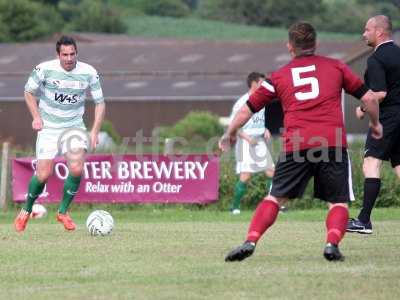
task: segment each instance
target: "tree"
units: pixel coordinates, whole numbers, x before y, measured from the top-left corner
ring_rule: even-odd
[[[304,20],[323,10],[323,0],[304,0],[300,1],[280,0],[205,0],[200,3],[199,11],[200,15],[207,18],[225,21],[255,25],[282,26],[288,26],[296,20]]]
[[[27,41],[48,35],[54,32],[60,27],[57,26],[61,24],[59,15],[54,8],[46,7],[44,9],[42,4],[37,3],[26,0],[16,0],[12,1],[4,0],[0,0],[0,24],[1,28],[0,33],[0,42],[7,42],[16,41],[20,42]]]
[[[61,1],[59,0],[32,0],[30,1],[42,3],[45,4],[47,4],[55,6],[59,4],[58,3]]]
[[[362,4],[371,4],[378,5],[383,3],[390,4],[400,9],[400,0],[357,0],[357,3]]]
[[[96,32],[117,33],[121,33],[126,31],[126,26],[121,20],[118,12],[107,5],[103,4],[101,0],[83,0],[78,6],[74,7],[72,11],[71,18],[69,21],[68,29],[77,31]]]
[[[342,32],[362,33],[364,29],[365,24],[369,17],[380,14],[388,15],[392,20],[394,28],[398,27],[400,24],[398,20],[400,16],[400,10],[396,8],[393,3],[397,1],[373,0],[338,0],[336,1],[331,1],[325,5],[325,11],[312,17],[311,20],[319,30]]]
[[[392,20],[394,27],[400,27],[400,0],[333,0],[329,1],[319,0],[304,0],[300,1],[282,0],[203,0],[200,4],[199,10],[199,15],[205,18],[237,23],[241,23],[253,25],[287,27],[294,22],[300,20],[304,20],[312,22],[318,30],[341,32],[351,32],[358,33],[362,32],[365,22],[369,16],[380,14],[388,15]]]
[[[143,8],[145,14],[152,15],[164,16],[175,17],[186,17],[189,13],[189,6],[181,0],[153,0],[151,1],[145,1]]]

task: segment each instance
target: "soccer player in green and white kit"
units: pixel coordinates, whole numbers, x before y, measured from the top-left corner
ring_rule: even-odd
[[[91,66],[77,60],[77,47],[74,38],[63,36],[56,42],[57,59],[41,63],[33,70],[25,86],[25,100],[33,119],[32,128],[37,131],[36,156],[38,161],[36,171],[29,184],[28,193],[25,205],[15,220],[15,227],[18,232],[24,231],[35,201],[42,192],[46,182],[53,172],[54,158],[61,153],[65,155],[68,165],[69,174],[64,183],[63,196],[57,215],[57,221],[63,224],[66,230],[74,230],[76,226],[67,212],[70,204],[78,190],[84,165],[85,155],[89,143],[93,150],[97,143],[98,135],[105,112],[105,103],[97,71]],[[95,103],[95,119],[90,133],[86,135],[86,129],[82,117],[84,113],[85,96],[87,88],[91,90],[91,95]],[[39,97],[39,105],[36,98]]]
[[[236,142],[235,152],[236,162],[236,173],[239,174],[239,180],[236,182],[231,210],[232,214],[240,214],[240,206],[242,197],[246,194],[247,184],[252,174],[260,172],[265,172],[267,180],[266,189],[269,189],[269,182],[274,173],[274,165],[272,157],[266,145],[266,140],[271,139],[271,133],[265,126],[265,109],[261,109],[258,113],[254,114],[251,118],[241,129],[238,133],[238,138]],[[237,100],[234,104],[230,118],[231,123],[236,114],[240,109],[248,101],[249,97],[261,84],[265,79],[265,75],[258,72],[251,72],[247,77],[247,83],[249,91]]]

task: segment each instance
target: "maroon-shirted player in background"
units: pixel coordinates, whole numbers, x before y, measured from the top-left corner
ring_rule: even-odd
[[[225,261],[240,261],[253,254],[257,242],[263,234],[276,220],[280,205],[289,199],[301,197],[310,178],[314,176],[314,196],[329,203],[329,210],[326,220],[327,233],[326,244],[323,255],[326,259],[336,261],[344,259],[337,246],[345,234],[348,217],[348,202],[352,196],[351,176],[341,102],[342,89],[361,100],[370,118],[370,127],[374,138],[382,138],[382,127],[379,121],[379,110],[378,101],[382,95],[370,91],[348,66],[338,60],[315,55],[316,43],[316,33],[312,25],[304,22],[297,22],[289,28],[289,40],[287,46],[293,59],[286,65],[272,73],[270,80],[265,81],[250,97],[248,101],[236,115],[219,143],[221,150],[226,151],[235,141],[238,129],[251,117],[252,113],[259,111],[274,99],[280,99],[284,114],[283,151],[278,161],[270,192],[259,204],[253,216],[245,243],[233,250],[226,256]]]

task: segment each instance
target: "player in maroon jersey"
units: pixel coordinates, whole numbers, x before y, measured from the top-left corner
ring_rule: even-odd
[[[259,111],[274,99],[280,99],[284,114],[283,150],[278,161],[270,192],[259,204],[253,216],[245,243],[230,252],[226,257],[225,261],[240,261],[253,254],[257,242],[263,234],[276,220],[280,205],[292,198],[301,197],[311,177],[314,177],[314,196],[328,203],[329,211],[326,219],[327,235],[324,258],[336,261],[345,259],[339,250],[338,245],[345,233],[348,219],[348,202],[352,195],[350,166],[348,160],[346,139],[341,102],[342,89],[362,101],[370,118],[370,127],[374,138],[382,138],[382,127],[379,121],[379,110],[378,101],[381,95],[370,91],[348,66],[337,60],[313,54],[316,48],[316,33],[312,25],[304,22],[297,22],[289,28],[288,49],[293,59],[286,65],[271,74],[270,81],[265,81],[250,97],[246,105],[241,108],[229,126],[227,132],[220,140],[220,148],[225,152],[234,142],[239,128],[246,123],[253,113]]]

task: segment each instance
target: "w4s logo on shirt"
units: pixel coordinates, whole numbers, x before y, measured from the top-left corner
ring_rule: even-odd
[[[55,93],[55,97],[54,100],[59,103],[62,104],[72,104],[77,103],[79,99],[79,95],[75,94],[71,95],[60,93]]]

